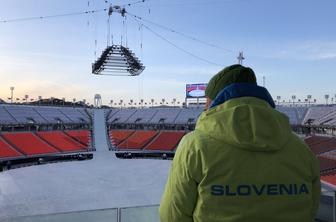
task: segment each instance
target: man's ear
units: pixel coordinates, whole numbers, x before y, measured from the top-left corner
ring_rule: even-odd
[[[206,97],[206,100],[205,111],[208,110],[212,102],[212,100],[210,98]]]

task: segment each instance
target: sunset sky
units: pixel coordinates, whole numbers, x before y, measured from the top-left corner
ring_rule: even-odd
[[[103,103],[107,104],[109,100],[132,99],[136,100],[153,98],[158,100],[162,98],[184,100],[186,83],[205,83],[215,74],[226,66],[236,63],[238,52],[243,50],[246,58],[243,64],[252,67],[257,75],[259,84],[262,84],[262,77],[266,76],[266,86],[274,98],[279,95],[288,100],[293,95],[304,99],[308,93],[322,102],[325,93],[335,97],[336,67],[336,12],[336,1],[332,0],[209,0],[149,0],[144,3],[134,5],[126,8],[129,12],[220,47],[216,48],[191,40],[148,23],[144,23],[180,48],[219,65],[214,65],[195,58],[175,48],[144,28],[139,32],[139,24],[127,17],[127,30],[128,46],[142,61],[147,69],[138,77],[124,77],[96,76],[91,74],[91,64],[107,45],[107,12],[91,14],[14,22],[0,22],[0,98],[6,100],[10,93],[10,85],[15,87],[15,97],[23,98],[26,93],[32,98],[39,96],[46,98],[53,97],[92,101],[95,93],[102,94]],[[104,8],[108,7],[104,0],[77,0],[3,0],[0,9],[0,20],[71,13]],[[121,16],[116,14],[111,17],[114,43],[119,44],[123,28]],[[112,1],[112,4],[122,5],[133,1]],[[140,48],[142,34],[143,49]],[[98,44],[96,49],[95,44],[96,39]]]

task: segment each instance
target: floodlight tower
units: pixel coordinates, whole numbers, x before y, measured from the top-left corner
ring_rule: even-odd
[[[25,102],[27,105],[28,101],[29,95],[25,95],[24,99],[25,97]]]
[[[291,99],[292,97],[293,107],[295,105],[296,95],[292,95],[292,96]]]
[[[312,95],[307,95],[308,104],[310,107],[310,102],[312,98]]]
[[[328,105],[329,95],[327,94],[325,95],[326,105]]]
[[[13,102],[13,92],[15,88],[16,87],[12,86],[10,88],[11,93],[11,97],[10,98],[12,104]]]
[[[277,96],[278,105],[280,105],[281,96]]]

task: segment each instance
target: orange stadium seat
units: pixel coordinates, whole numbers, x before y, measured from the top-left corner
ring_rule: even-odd
[[[157,150],[170,151],[174,150],[180,141],[181,139],[185,134],[185,132],[183,131],[162,131],[157,138],[145,147],[146,150]]]
[[[336,160],[331,159],[319,156],[318,158],[319,160],[320,165],[320,169],[321,175],[331,174],[330,173],[330,171],[334,171],[336,168]]]
[[[313,136],[306,138],[304,141],[310,146],[322,143],[323,142],[325,142],[331,139],[330,137],[318,136]]]
[[[87,146],[85,147],[89,147],[91,142],[89,141],[91,141],[91,137],[90,132],[89,130],[69,130],[64,132],[70,136],[70,137],[74,138],[83,144]]]
[[[141,149],[147,145],[158,133],[157,131],[137,131],[134,133],[128,138],[120,144],[118,146],[119,149]]]
[[[52,145],[56,147],[64,152],[75,151],[81,151],[87,149],[87,147],[80,143],[76,141],[61,131],[55,131],[51,132],[38,132],[37,134],[42,138]]]
[[[336,182],[336,175],[324,175],[326,176],[321,176],[321,180],[327,182],[331,184],[334,184],[335,186]]]
[[[316,154],[319,154],[333,150],[335,150],[336,148],[336,139],[334,138],[328,138],[328,140],[323,140],[325,141],[312,145],[310,145],[311,150]]]
[[[136,131],[132,130],[111,130],[109,134],[110,134],[110,137],[111,143],[115,145],[116,146],[120,144],[122,142],[132,134]]]
[[[18,133],[9,133],[3,134],[3,137],[25,154],[29,155],[46,154],[55,153],[59,153],[59,151],[40,139],[39,137],[32,133],[28,132],[22,132]]]
[[[1,138],[0,139],[0,158],[16,157],[23,156],[18,152],[6,142]]]

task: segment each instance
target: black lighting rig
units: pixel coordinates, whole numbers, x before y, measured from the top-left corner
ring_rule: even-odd
[[[141,62],[135,55],[127,46],[110,44],[108,39],[108,45],[101,55],[92,65],[92,73],[96,75],[101,75],[124,76],[137,76],[141,74],[145,68],[145,67]],[[119,13],[123,18],[127,14],[125,7],[115,6],[110,6],[108,12],[109,20],[108,19],[109,24],[112,13]],[[110,25],[109,28],[108,33],[110,33]]]

